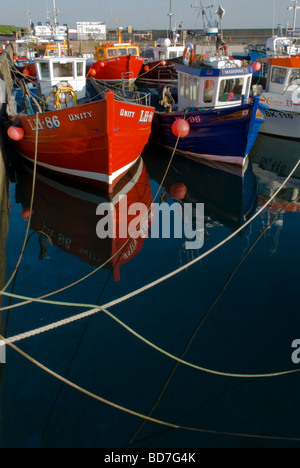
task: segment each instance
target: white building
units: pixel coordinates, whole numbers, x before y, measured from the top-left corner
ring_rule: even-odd
[[[98,40],[106,40],[106,24],[103,22],[77,22],[77,36],[78,40],[91,40],[89,39]]]

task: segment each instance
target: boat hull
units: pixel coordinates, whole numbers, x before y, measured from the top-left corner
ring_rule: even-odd
[[[258,135],[260,128],[264,121],[264,114],[266,106],[259,103],[259,98],[255,98],[252,103],[228,109],[200,110],[191,111],[186,114],[183,112],[177,112],[165,113],[155,112],[155,119],[153,136],[158,143],[173,151],[177,142],[177,138],[172,132],[172,126],[176,120],[185,118],[190,123],[190,133],[184,138],[180,138],[178,141],[176,152],[192,159],[205,159],[243,165]]]
[[[103,100],[68,108],[44,113],[39,115],[38,131],[37,162],[39,166],[61,175],[105,188],[110,192],[123,175],[129,170],[138,159],[149,139],[154,109],[149,107],[116,100],[113,92],[107,92]],[[34,161],[35,157],[36,135],[36,115],[29,115],[18,117],[25,134],[23,140],[15,142],[18,152],[29,161]]]
[[[87,67],[88,71],[92,69],[95,70],[93,77],[98,80],[104,81],[111,84],[117,84],[124,80],[133,80],[137,78],[142,68],[144,60],[142,57],[130,55],[125,56],[116,57],[109,59],[105,59],[98,61]]]
[[[261,126],[261,133],[287,139],[300,140],[300,113],[291,112],[273,109],[271,108],[266,111],[265,123]]]
[[[178,79],[177,70],[176,72],[175,65],[183,58],[175,58],[173,59],[165,60],[165,65],[162,64],[162,61],[152,62],[145,64],[140,73],[137,79],[137,86],[142,87],[172,86],[177,83]],[[147,68],[145,71],[145,67],[149,67],[149,71]]]

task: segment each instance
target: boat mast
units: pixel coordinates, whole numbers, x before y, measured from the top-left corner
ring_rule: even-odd
[[[294,6],[290,7],[288,7],[288,9],[289,11],[294,10],[293,29],[292,32],[294,33],[296,29],[296,22],[297,10],[300,9],[300,4],[299,6],[298,0],[290,0],[294,2]]]
[[[172,0],[170,0],[170,9],[168,14],[166,15],[169,16],[169,28],[168,35],[167,34],[168,38],[170,34],[171,37],[172,27],[172,18],[173,14],[172,9]]]

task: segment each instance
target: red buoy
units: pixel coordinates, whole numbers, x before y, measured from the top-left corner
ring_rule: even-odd
[[[167,63],[164,59],[161,63],[162,66],[166,66]]]
[[[23,70],[23,75],[28,76],[30,75],[30,72],[27,68]]]
[[[95,68],[90,68],[89,73],[91,76],[96,76],[97,72]]]
[[[187,193],[187,188],[185,184],[181,182],[173,184],[170,188],[170,192],[169,192],[171,197],[178,200],[183,200],[185,197]]]
[[[149,71],[150,67],[147,65],[144,66],[144,71],[147,72]]]
[[[188,122],[186,120],[182,119],[178,119],[173,123],[172,128],[172,130],[173,134],[177,137],[183,138],[187,136],[189,134],[190,130],[190,126]]]
[[[23,139],[24,137],[24,131],[21,127],[13,126],[12,126],[8,129],[7,133],[10,139],[11,139],[15,141],[19,141]]]
[[[261,70],[262,66],[260,62],[254,62],[253,65],[254,69],[256,72]]]
[[[100,67],[103,68],[105,67],[105,64],[102,60],[99,64]]]
[[[24,221],[28,222],[30,217],[30,210],[31,209],[28,208],[24,209],[21,213],[21,215],[24,220]],[[33,217],[34,212],[33,209],[31,214]]]

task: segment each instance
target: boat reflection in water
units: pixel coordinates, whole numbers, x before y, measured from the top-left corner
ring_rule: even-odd
[[[214,225],[223,224],[233,229],[237,228],[250,218],[257,206],[257,182],[252,170],[251,163],[247,162],[244,167],[235,165],[205,160],[197,161],[175,157],[165,180],[162,198],[169,195],[176,200],[180,200],[184,203],[204,203],[205,213],[205,224],[206,230]],[[144,158],[150,177],[155,179],[159,184],[162,179],[171,154],[159,148],[160,158],[151,158],[150,154],[144,154]]]
[[[254,173],[258,176],[259,180],[258,192],[259,194],[259,205],[265,204],[279,188],[293,169],[300,158],[300,146],[298,141],[289,141],[269,136],[259,136],[258,140],[251,153],[251,159]],[[300,166],[268,208],[270,212],[276,212],[281,209],[284,212],[300,212]]]
[[[121,223],[127,227],[134,217],[124,212],[120,207],[120,200],[127,195],[127,204],[140,203],[150,207],[152,199],[149,177],[142,159],[140,159],[118,183],[111,194],[104,193],[95,188],[87,190],[86,186],[74,185],[66,185],[64,180],[49,178],[49,173],[37,172],[31,227],[35,232],[40,233],[40,242],[41,248],[40,257],[41,261],[47,255],[45,245],[49,240],[60,249],[79,258],[86,263],[95,266],[100,266],[108,262],[104,267],[113,271],[114,281],[120,281],[120,268],[142,250],[144,238],[131,239],[127,231],[127,237],[118,238],[119,229],[116,229],[117,237],[101,239],[97,236],[96,228],[100,218],[96,214],[97,208],[100,204],[109,203],[111,208],[111,213],[115,213],[116,228]],[[23,217],[28,216],[32,186],[32,169],[27,165],[22,165],[18,171],[18,182],[16,190],[17,202],[22,203],[23,209]]]

